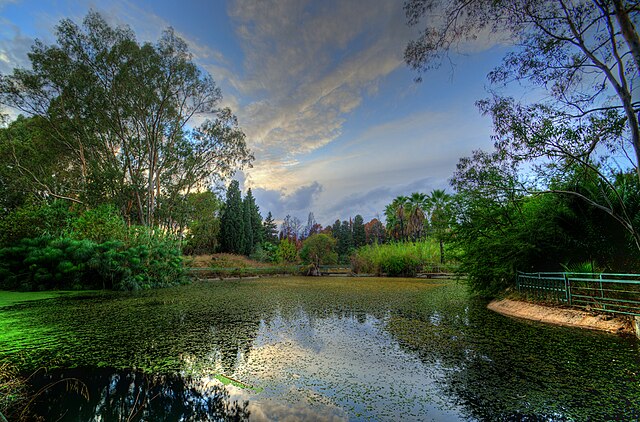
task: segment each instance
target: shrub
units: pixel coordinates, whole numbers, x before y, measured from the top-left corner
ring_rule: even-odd
[[[39,237],[35,239],[24,239],[15,246],[0,248],[0,288],[33,290],[98,288],[124,290],[134,290],[172,285],[185,279],[180,250],[175,243],[166,239],[153,238],[149,244],[127,245],[120,241],[111,241],[100,243],[85,239]]]
[[[280,240],[276,254],[277,260],[278,263],[295,262],[297,259],[297,249],[295,243],[287,239]]]
[[[74,217],[74,213],[69,210],[68,204],[62,201],[55,201],[51,203],[37,204],[29,204],[14,210],[0,219],[0,245],[7,245],[14,244],[22,239],[29,238],[35,238],[46,235],[53,236],[58,236],[68,229],[70,223]]]
[[[127,233],[127,228],[124,220],[116,209],[111,205],[103,205],[97,208],[85,211],[76,219],[72,222],[72,237],[79,239],[86,239],[101,243],[111,240],[125,240]]]

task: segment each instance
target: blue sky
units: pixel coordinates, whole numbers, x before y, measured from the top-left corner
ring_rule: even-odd
[[[223,90],[224,103],[236,113],[256,158],[254,167],[236,175],[245,189],[251,186],[264,216],[270,210],[278,220],[290,213],[304,221],[311,210],[322,225],[360,213],[366,221],[382,213],[385,205],[398,195],[447,187],[447,180],[452,174],[459,157],[469,155],[473,149],[491,149],[491,121],[477,112],[474,101],[486,97],[486,73],[498,64],[507,46],[482,33],[474,42],[460,46],[460,54],[453,55],[454,68],[448,65],[424,75],[422,84],[413,82],[417,75],[402,62],[403,47],[417,33],[406,25],[401,0],[284,0],[174,1],[128,0],[66,1],[0,0],[0,73],[6,73],[19,66],[28,66],[26,53],[35,38],[53,43],[53,28],[60,19],[68,17],[79,23],[90,9],[99,11],[113,24],[127,24],[134,29],[140,41],[155,41],[165,27],[172,26],[188,43],[197,63],[210,73]]]

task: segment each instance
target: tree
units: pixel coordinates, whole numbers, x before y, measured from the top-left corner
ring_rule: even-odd
[[[366,244],[366,235],[364,223],[362,215],[355,215],[353,222],[353,244],[356,249]]]
[[[302,248],[300,251],[300,257],[305,264],[312,265],[311,275],[320,275],[320,265],[324,265],[335,264],[339,258],[336,252],[335,252],[336,240],[330,236],[323,234],[314,234],[304,240]]]
[[[413,241],[416,241],[422,238],[425,221],[427,218],[426,213],[429,207],[427,196],[423,193],[415,192],[408,197],[408,219],[407,230]]]
[[[248,256],[254,252],[257,244],[261,243],[263,239],[262,218],[259,212],[259,208],[255,202],[255,198],[253,197],[251,189],[248,190],[243,201],[244,238],[244,254]]]
[[[523,176],[510,160],[499,154],[476,151],[473,156],[461,159],[451,182],[457,192],[448,207],[452,214],[450,221],[452,233],[451,241],[457,244],[459,253],[457,257],[461,264],[459,271],[468,274],[471,287],[476,291],[491,295],[513,284],[517,271],[563,271],[562,264],[579,264],[586,261],[614,272],[634,272],[637,267],[637,254],[633,254],[634,245],[615,226],[615,220],[588,203],[574,196],[531,194],[520,188]],[[630,171],[616,181],[617,189],[624,192],[629,209],[640,214],[640,197],[635,172]],[[558,181],[556,189],[567,189],[566,183],[572,184],[577,193],[592,188],[588,185],[599,181],[583,179],[581,169],[578,165],[572,181]]]
[[[283,238],[279,243],[276,255],[278,262],[283,263],[291,263],[297,261],[297,250],[295,242],[287,238]]]
[[[298,218],[287,215],[283,221],[281,228],[280,235],[280,239],[289,239],[295,243],[299,240],[302,224]]]
[[[318,234],[322,230],[322,226],[316,222],[313,212],[309,212],[307,224],[303,230],[303,233],[302,237],[305,238],[312,236],[314,234]]]
[[[220,227],[220,213],[223,207],[221,200],[214,192],[208,190],[203,192],[191,193],[186,197],[187,210],[185,218],[185,224],[187,228],[183,250],[184,254],[210,254],[216,251],[219,247]]]
[[[337,245],[336,249],[339,256],[340,261],[344,263],[348,262],[349,256],[353,249],[354,244],[351,224],[345,220],[340,224],[337,235],[334,234],[337,240]]]
[[[225,205],[221,219],[220,236],[221,251],[238,254],[243,254],[245,250],[245,233],[244,210],[238,181],[233,180],[227,189]]]
[[[243,242],[244,245],[243,252],[244,255],[248,256],[252,254],[254,250],[254,234],[252,228],[252,205],[246,196],[242,204],[243,228],[244,233],[243,236],[244,237]]]
[[[443,265],[445,261],[444,248],[444,241],[447,233],[450,227],[451,215],[450,205],[452,198],[443,190],[437,189],[432,191],[428,198],[428,202],[430,207],[430,213],[431,219],[430,224],[432,232],[437,240],[439,241],[440,253],[440,261]]]
[[[581,2],[568,2],[561,0],[469,1],[409,0],[404,5],[410,25],[426,24],[418,39],[410,42],[405,50],[405,61],[420,73],[438,65],[458,43],[472,39],[484,30],[506,34],[518,42],[515,49],[504,57],[503,64],[488,75],[494,86],[516,81],[541,89],[544,100],[536,104],[521,104],[512,99],[498,96],[479,102],[480,109],[493,117],[496,134],[496,151],[537,170],[543,183],[523,185],[530,192],[541,191],[574,196],[605,212],[618,221],[640,249],[640,236],[614,180],[627,168],[631,167],[640,181],[640,129],[638,124],[640,75],[640,38],[635,26],[640,15],[639,2],[631,0],[597,0]],[[597,191],[577,191],[567,184],[564,189],[551,189],[552,180],[570,179],[577,163],[592,177],[600,178]],[[443,19],[428,19],[436,14]],[[627,151],[635,151],[632,158]]]
[[[398,240],[407,240],[407,215],[406,210],[408,199],[406,196],[397,196],[390,204],[385,207],[386,227],[391,236]]]
[[[278,240],[278,230],[277,225],[274,220],[271,212],[268,212],[267,216],[264,221],[263,224],[264,239],[265,241],[273,244],[277,244]]]
[[[366,238],[367,244],[380,244],[385,243],[386,239],[386,231],[384,226],[378,218],[374,218],[369,222],[365,224],[365,228]]]
[[[204,72],[193,62],[186,43],[170,28],[165,30],[158,42],[139,44],[132,30],[126,26],[110,27],[99,13],[91,12],[85,17],[82,28],[67,18],[56,26],[56,44],[46,45],[37,40],[30,53],[31,69],[15,69],[12,74],[0,77],[0,103],[41,119],[45,125],[52,148],[67,157],[58,169],[73,175],[74,185],[68,185],[33,163],[14,156],[13,164],[19,174],[30,177],[34,191],[44,192],[49,196],[79,202],[91,206],[105,202],[115,202],[126,218],[147,225],[157,224],[158,207],[170,207],[193,190],[230,175],[239,167],[249,164],[252,158],[246,147],[245,138],[230,110],[219,108],[221,93],[210,75]],[[194,117],[206,118],[201,125],[193,127]]]
[[[335,239],[338,239],[340,234],[341,228],[341,222],[338,218],[333,224],[331,227],[332,234]]]
[[[78,189],[78,179],[72,168],[71,161],[65,151],[52,143],[46,123],[43,119],[38,116],[27,118],[21,115],[5,128],[0,129],[0,186],[0,209],[7,211],[25,205],[26,201],[33,200],[44,202],[57,198],[46,189],[49,185],[54,191]],[[25,170],[21,163],[28,163],[30,167],[38,169],[37,176]]]

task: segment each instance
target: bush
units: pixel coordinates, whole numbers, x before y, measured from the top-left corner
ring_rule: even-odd
[[[268,242],[264,242],[256,245],[255,252],[249,257],[252,259],[259,262],[266,263],[273,263],[277,262],[278,257],[277,256],[278,247],[272,243]]]
[[[43,236],[59,236],[67,230],[75,214],[69,208],[68,203],[61,201],[55,201],[51,203],[39,204],[31,204],[15,209],[0,219],[0,245],[9,245],[14,244],[22,239],[29,238],[35,238]]]
[[[169,286],[183,280],[185,275],[180,250],[174,241],[155,237],[149,239],[148,243],[129,245],[117,240],[100,243],[85,239],[81,240],[65,237],[56,238],[41,237],[34,239],[24,239],[15,246],[0,248],[0,288],[26,290],[72,289],[101,289],[135,290],[147,288]]]
[[[279,244],[276,253],[276,258],[278,263],[291,263],[297,261],[297,249],[295,243],[287,239],[282,239]]]
[[[104,205],[97,208],[86,211],[73,221],[72,226],[72,237],[79,239],[86,239],[101,243],[111,240],[122,240],[126,239],[127,231],[126,223],[117,210],[111,205]]]

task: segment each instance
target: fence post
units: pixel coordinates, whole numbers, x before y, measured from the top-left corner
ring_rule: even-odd
[[[601,299],[604,299],[603,285],[602,282],[602,273],[600,273],[599,276],[599,285],[600,289]],[[601,302],[601,303],[603,310],[606,310],[606,306],[604,303],[604,301]]]
[[[566,272],[563,272],[563,274],[565,285],[565,291],[566,299],[567,303],[571,306],[572,305],[571,294],[570,285],[570,281],[568,276]]]

